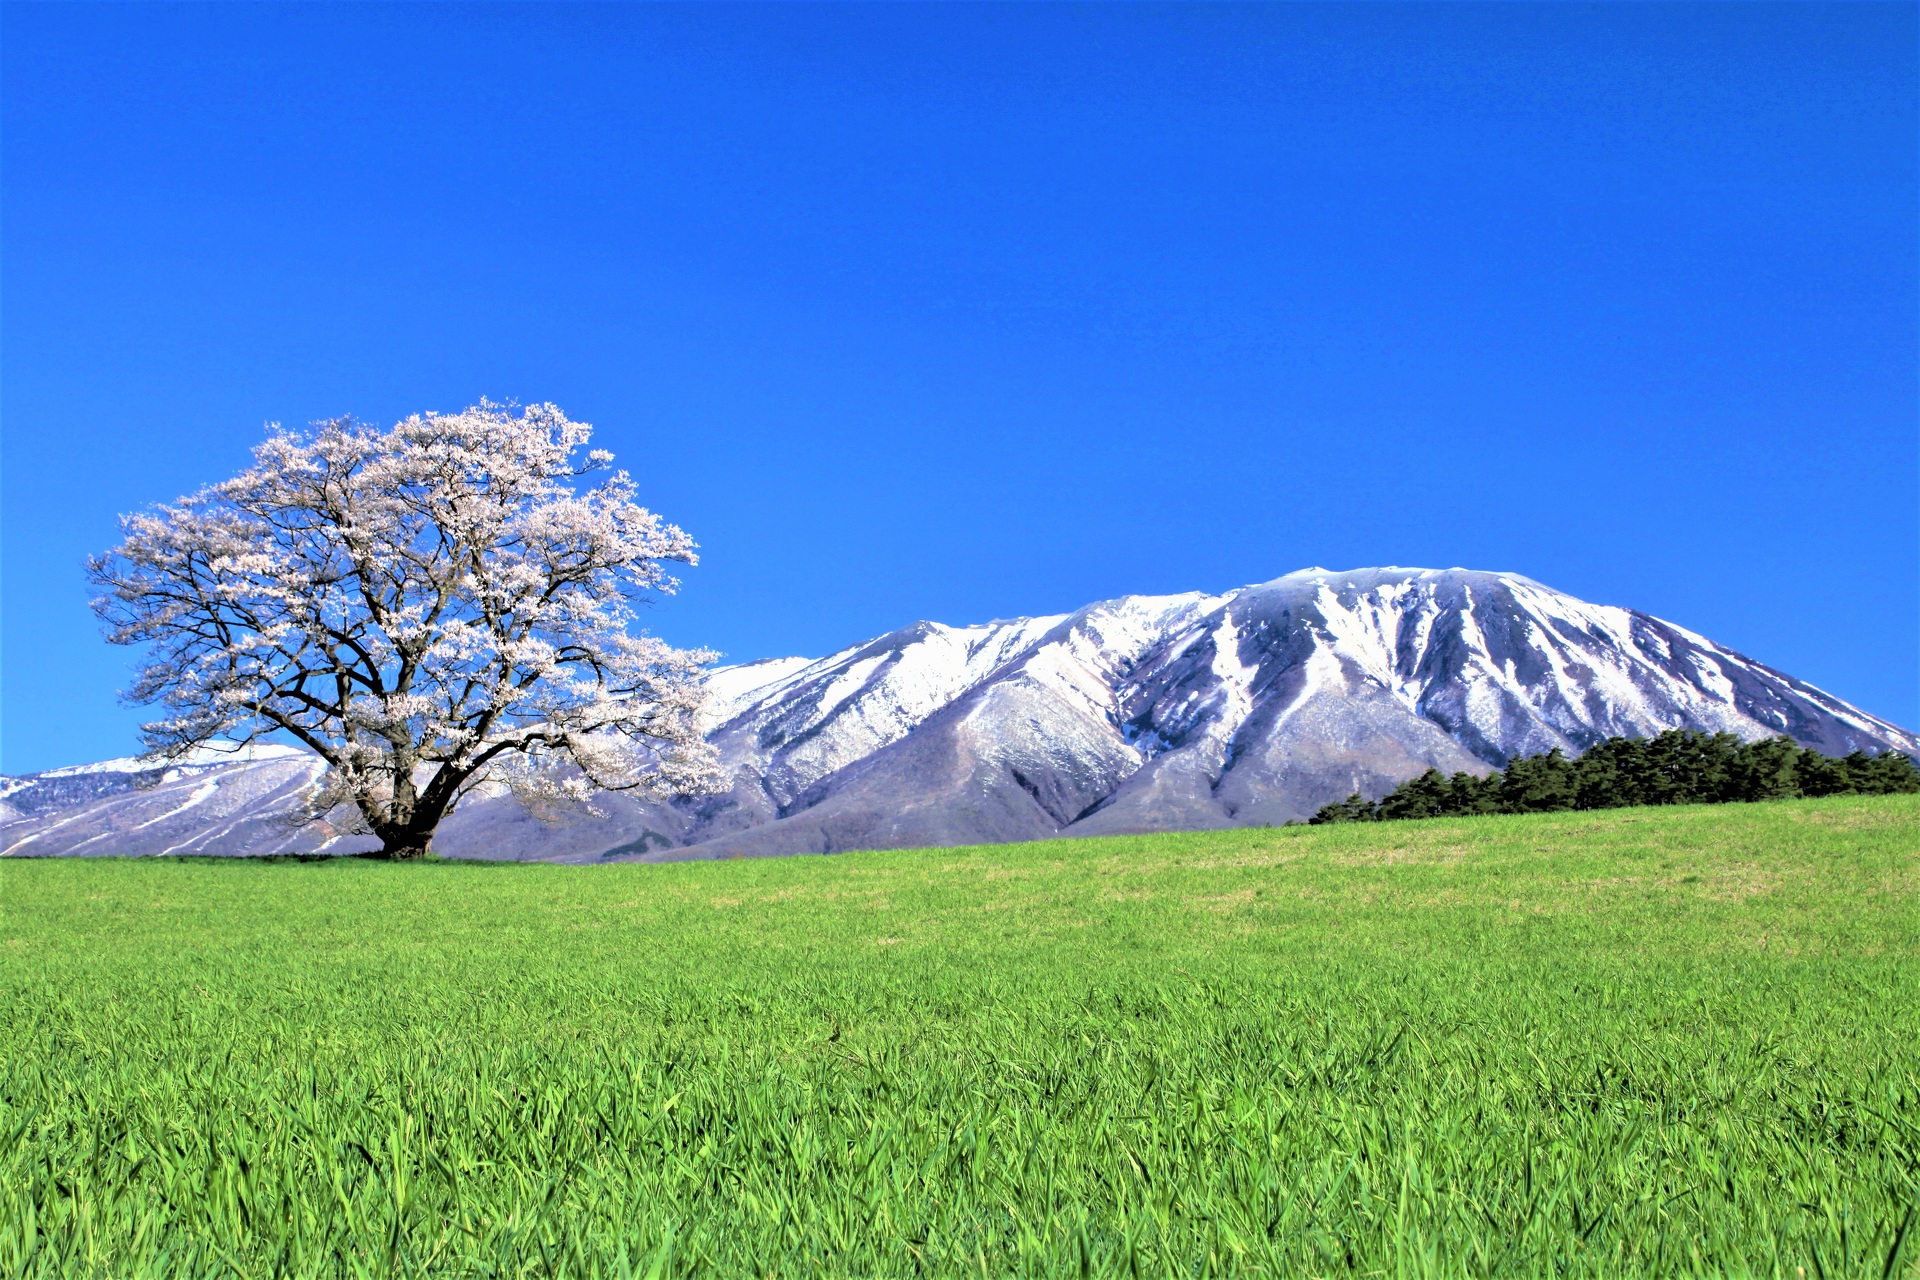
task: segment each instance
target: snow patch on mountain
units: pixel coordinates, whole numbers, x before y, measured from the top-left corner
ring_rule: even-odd
[[[99,774],[130,774],[170,768],[202,768],[238,764],[248,764],[311,757],[311,753],[302,748],[276,743],[226,744],[215,743],[195,748],[184,755],[170,760],[151,757],[124,757],[93,763],[50,769],[28,776],[40,779],[68,778]]]

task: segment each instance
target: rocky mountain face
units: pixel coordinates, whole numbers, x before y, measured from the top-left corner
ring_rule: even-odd
[[[1920,750],[1915,735],[1682,628],[1633,610],[1586,604],[1514,574],[1387,568],[1336,572],[1313,569],[1221,595],[1129,596],[1065,614],[957,628],[923,622],[817,660],[779,659],[717,669],[710,679],[710,733],[729,776],[724,793],[658,806],[609,795],[590,813],[538,820],[505,795],[473,796],[443,824],[434,847],[449,856],[587,861],[769,855],[1283,823],[1357,790],[1375,795],[1430,767],[1484,772],[1518,755],[1677,728],[1789,737],[1827,752]],[[130,760],[0,780],[0,853],[27,854],[349,852],[374,845],[320,826],[293,827],[281,816],[320,770],[312,757],[289,748],[256,748],[244,759],[214,754],[159,771]]]

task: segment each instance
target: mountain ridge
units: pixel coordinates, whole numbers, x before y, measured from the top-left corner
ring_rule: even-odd
[[[450,855],[583,861],[767,855],[1276,823],[1299,819],[1355,790],[1378,793],[1428,768],[1485,772],[1518,755],[1681,727],[1753,738],[1778,733],[1826,751],[1920,749],[1913,734],[1689,630],[1635,610],[1578,601],[1521,574],[1393,567],[1301,570],[1227,592],[1115,597],[1069,612],[956,627],[923,620],[817,658],[776,658],[715,669],[709,676],[708,737],[720,754],[726,782],[718,794],[658,805],[605,796],[599,813],[541,823],[500,793],[473,797],[444,822],[435,846]],[[295,830],[273,820],[319,765],[298,751],[243,763],[198,765],[131,786],[98,773],[100,793],[27,813],[60,771],[1,781],[0,852],[189,852],[351,851],[356,841],[322,827]]]

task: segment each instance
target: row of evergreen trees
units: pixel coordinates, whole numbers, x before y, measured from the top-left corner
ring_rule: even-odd
[[[1840,759],[1800,747],[1784,736],[1747,743],[1731,734],[1671,730],[1651,739],[1613,737],[1570,759],[1557,748],[1545,754],[1515,758],[1504,770],[1483,778],[1463,772],[1448,777],[1434,769],[1404,783],[1376,802],[1356,794],[1318,810],[1312,823],[1410,819],[1460,815],[1527,813],[1689,803],[1713,803],[1854,794],[1872,795],[1920,792],[1920,771],[1909,757],[1893,751],[1874,756],[1858,750]]]

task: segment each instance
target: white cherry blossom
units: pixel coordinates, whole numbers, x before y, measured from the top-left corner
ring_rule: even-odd
[[[150,648],[128,699],[166,712],[142,731],[150,755],[174,760],[213,740],[289,735],[319,754],[329,767],[309,810],[352,814],[396,858],[423,854],[438,822],[475,786],[504,782],[537,808],[617,788],[659,798],[710,789],[717,769],[696,721],[710,652],[676,649],[638,630],[636,606],[677,587],[665,565],[697,562],[689,535],[634,502],[635,484],[604,450],[584,451],[592,429],[549,404],[521,407],[482,402],[460,413],[415,415],[387,430],[340,418],[298,433],[274,427],[248,471],[169,505],[123,518],[124,542],[88,564],[111,642]],[[579,491],[576,480],[600,472],[598,485]]]

